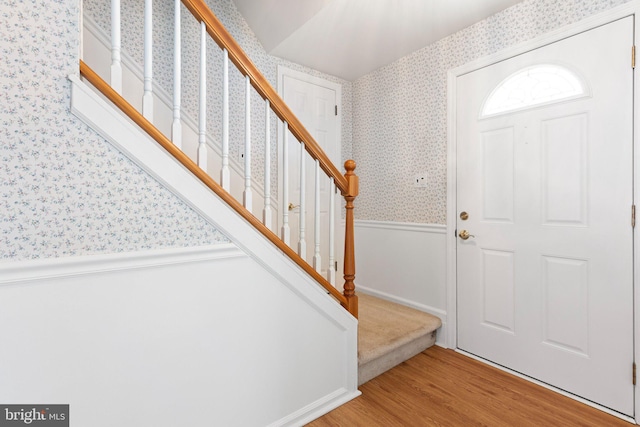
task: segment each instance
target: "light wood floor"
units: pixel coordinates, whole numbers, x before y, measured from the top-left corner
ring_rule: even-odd
[[[630,427],[631,424],[527,381],[455,352],[434,346],[395,368],[361,386],[362,395],[310,424],[311,427],[340,426],[348,427],[357,426],[518,426],[612,426]]]

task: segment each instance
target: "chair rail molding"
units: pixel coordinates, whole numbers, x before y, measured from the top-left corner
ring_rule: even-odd
[[[445,234],[446,232],[447,226],[443,224],[412,223],[406,222],[384,221],[370,220],[356,220],[355,223],[356,227],[365,228],[396,230],[432,233],[439,234]]]
[[[55,258],[35,259],[0,263],[0,286],[9,284],[14,285],[29,281],[44,280],[55,278],[78,276],[118,271],[125,271],[145,268],[166,266],[205,261],[223,260],[249,256],[232,243],[221,243],[207,246],[156,249],[145,251],[71,256]]]

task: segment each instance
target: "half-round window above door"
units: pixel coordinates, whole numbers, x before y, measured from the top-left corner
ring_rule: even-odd
[[[589,96],[589,89],[585,81],[574,72],[565,67],[554,64],[541,64],[522,69],[514,73],[499,83],[486,99],[479,118],[484,118],[563,101]]]

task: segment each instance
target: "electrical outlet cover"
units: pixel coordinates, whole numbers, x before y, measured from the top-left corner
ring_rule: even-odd
[[[424,188],[428,186],[427,174],[426,173],[422,173],[414,176],[414,187],[420,188]]]

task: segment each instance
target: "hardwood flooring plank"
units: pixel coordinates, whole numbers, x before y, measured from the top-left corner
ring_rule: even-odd
[[[539,426],[630,427],[629,423],[540,386],[453,351],[434,346],[360,387],[363,395],[307,425],[314,427],[437,426],[488,426],[492,427]]]

